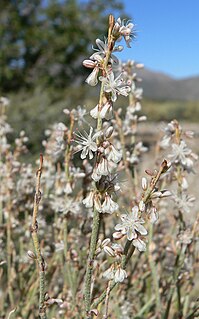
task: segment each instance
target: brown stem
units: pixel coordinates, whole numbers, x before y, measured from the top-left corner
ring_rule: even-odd
[[[39,315],[41,319],[47,319],[46,313],[45,296],[45,263],[43,257],[41,253],[39,240],[38,235],[38,225],[37,220],[39,205],[41,198],[40,183],[42,171],[43,161],[43,156],[44,155],[40,154],[40,165],[38,171],[37,169],[36,178],[36,187],[34,199],[33,213],[31,229],[33,243],[36,256],[36,258],[39,268]]]

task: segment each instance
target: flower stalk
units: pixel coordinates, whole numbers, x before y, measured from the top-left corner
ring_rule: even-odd
[[[93,221],[92,230],[90,243],[89,256],[88,260],[87,265],[85,280],[85,288],[84,293],[85,303],[85,307],[87,318],[89,318],[90,314],[89,315],[91,303],[91,284],[92,280],[93,266],[95,254],[99,231],[100,221],[100,212],[95,209],[94,208]],[[113,49],[114,45],[114,43],[112,39],[112,33],[114,22],[114,18],[111,14],[109,17],[108,42],[108,50],[104,60],[103,71],[105,73],[107,73],[107,68],[111,53]],[[100,112],[102,107],[105,94],[104,91],[104,83],[102,80],[101,85],[100,94],[98,107],[98,111]],[[100,131],[102,128],[102,119],[99,114],[98,112],[97,127],[97,131]],[[98,144],[100,142],[98,137]]]
[[[40,154],[40,165],[38,171],[37,169],[36,178],[36,187],[34,199],[33,212],[31,230],[32,237],[36,258],[39,268],[39,315],[41,319],[47,319],[46,313],[45,296],[45,264],[44,259],[41,253],[40,245],[38,235],[38,224],[37,219],[38,215],[39,205],[41,198],[40,183],[42,171],[43,161],[43,156],[44,155]]]

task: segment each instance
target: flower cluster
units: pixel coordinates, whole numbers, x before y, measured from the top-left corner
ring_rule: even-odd
[[[143,236],[147,235],[147,231],[144,227],[143,224],[146,222],[141,217],[141,213],[138,206],[134,206],[131,213],[121,215],[121,219],[122,223],[115,226],[115,230],[121,232],[122,235],[127,235],[127,239],[132,242],[135,247],[140,251],[145,251],[146,249],[146,245],[141,236]],[[114,236],[118,236],[117,232]]]
[[[168,150],[170,147],[171,151],[168,155],[168,158],[170,158],[172,164],[172,168],[169,173],[169,177],[173,180],[173,179],[177,181],[178,185],[178,192],[173,194],[173,199],[175,203],[176,207],[177,207],[183,212],[189,213],[195,199],[194,197],[187,194],[188,184],[186,173],[194,172],[194,168],[195,162],[198,158],[198,157],[187,145],[185,138],[193,138],[194,133],[191,131],[186,131],[184,132],[182,128],[176,120],[172,120],[167,126],[164,130],[165,134],[161,140],[159,144],[161,148]]]

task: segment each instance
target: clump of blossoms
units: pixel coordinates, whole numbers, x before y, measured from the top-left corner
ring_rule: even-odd
[[[195,198],[187,193],[188,188],[187,173],[193,173],[195,163],[198,158],[197,154],[196,154],[189,148],[185,139],[193,138],[194,133],[191,131],[184,131],[180,125],[176,120],[172,120],[167,126],[164,130],[165,134],[162,138],[159,144],[162,149],[166,150],[170,148],[171,150],[168,156],[172,164],[172,168],[169,172],[168,177],[172,180],[176,180],[178,185],[177,190],[178,191],[173,193],[173,199],[175,203],[179,210],[179,213],[189,213],[194,202]]]
[[[104,273],[104,277],[108,279],[111,291],[114,285],[124,280],[127,276],[126,265],[135,248],[142,252],[146,250],[145,238],[147,234],[147,230],[144,226],[146,215],[150,215],[155,208],[152,204],[152,194],[158,193],[159,198],[163,195],[164,191],[157,192],[155,188],[161,174],[169,168],[166,160],[162,165],[159,173],[153,177],[150,187],[144,188],[147,194],[140,202],[138,206],[134,206],[131,214],[121,214],[122,223],[115,225],[116,232],[112,237],[118,240],[126,235],[127,241],[124,249],[121,245],[110,243],[110,239],[104,239],[99,245],[98,238],[99,234],[100,220],[108,214],[110,215],[119,210],[119,206],[116,200],[117,193],[120,189],[116,178],[118,168],[123,161],[125,166],[126,156],[118,143],[114,144],[115,139],[112,137],[115,135],[114,126],[111,125],[114,112],[113,104],[117,99],[119,95],[127,96],[131,94],[133,99],[130,103],[128,114],[130,114],[134,122],[138,120],[134,113],[135,111],[140,110],[140,103],[142,91],[134,87],[136,75],[128,75],[124,69],[119,74],[115,75],[113,70],[119,66],[119,61],[113,53],[122,51],[123,47],[116,44],[123,36],[128,47],[130,47],[131,37],[134,25],[131,22],[126,24],[119,19],[115,22],[113,16],[110,16],[109,23],[108,38],[103,41],[99,39],[96,40],[97,49],[95,53],[91,55],[89,59],[83,61],[83,65],[88,68],[92,69],[91,74],[87,77],[86,81],[91,87],[101,83],[100,95],[98,103],[90,112],[91,117],[96,120],[96,128],[90,125],[89,132],[74,132],[74,140],[77,144],[76,151],[81,151],[80,157],[82,160],[89,159],[92,167],[89,173],[91,184],[87,187],[87,191],[82,202],[85,207],[92,211],[93,217],[93,221],[89,255],[88,260],[85,281],[85,288],[84,292],[86,316],[89,318],[97,303],[91,305],[91,301],[93,266],[96,255],[102,250],[115,260]],[[145,151],[141,143],[134,146],[138,154]]]
[[[139,116],[142,106],[141,104],[143,89],[137,85],[142,81],[137,74],[138,71],[143,68],[143,64],[135,63],[135,61],[130,60],[125,63],[120,63],[114,68],[117,75],[122,72],[125,82],[129,85],[131,89],[128,98],[128,105],[125,111],[124,118],[122,119],[123,113],[121,108],[115,112],[115,119],[112,121],[117,129],[122,150],[125,169],[128,177],[129,185],[133,186],[135,195],[137,193],[137,186],[139,182],[137,178],[138,174],[137,167],[140,162],[142,156],[148,149],[142,142],[137,140],[138,130],[138,125],[146,120],[146,116]]]

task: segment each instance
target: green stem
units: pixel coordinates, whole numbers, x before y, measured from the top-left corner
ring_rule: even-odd
[[[86,272],[85,281],[85,289],[84,294],[85,302],[85,306],[87,317],[88,318],[89,318],[89,314],[91,302],[91,282],[92,278],[93,266],[96,248],[98,236],[100,222],[100,218],[99,213],[95,208],[94,212],[93,221],[91,238],[90,243],[90,250],[89,255]]]
[[[154,225],[150,224],[149,229],[149,240],[148,247],[147,251],[149,264],[151,271],[152,276],[153,284],[155,291],[156,305],[158,313],[161,314],[161,305],[159,289],[159,280],[156,266],[153,260],[153,258],[151,254],[149,248],[150,250],[150,243],[152,242],[153,230],[153,226]]]
[[[150,309],[150,308],[154,303],[155,299],[153,295],[148,301],[140,310],[137,314],[136,313],[135,319],[137,318],[141,318],[145,312],[146,310]]]
[[[126,267],[126,266],[132,255],[135,250],[135,247],[131,244],[132,242],[127,240],[126,244],[125,245],[124,251],[124,255],[122,259],[121,266],[124,270]],[[106,297],[107,293],[106,289],[99,297],[91,306],[92,309],[96,309],[100,303],[104,301]],[[114,282],[113,282],[110,284],[109,293],[118,285],[118,283]],[[129,254],[128,252],[129,250]]]
[[[172,286],[169,293],[166,309],[162,318],[164,319],[168,319],[169,318],[169,314],[172,300],[178,280],[179,273],[181,268],[181,264],[180,260],[181,254],[182,251],[180,250],[177,255],[176,258],[174,266],[173,280],[171,284],[172,284]]]

